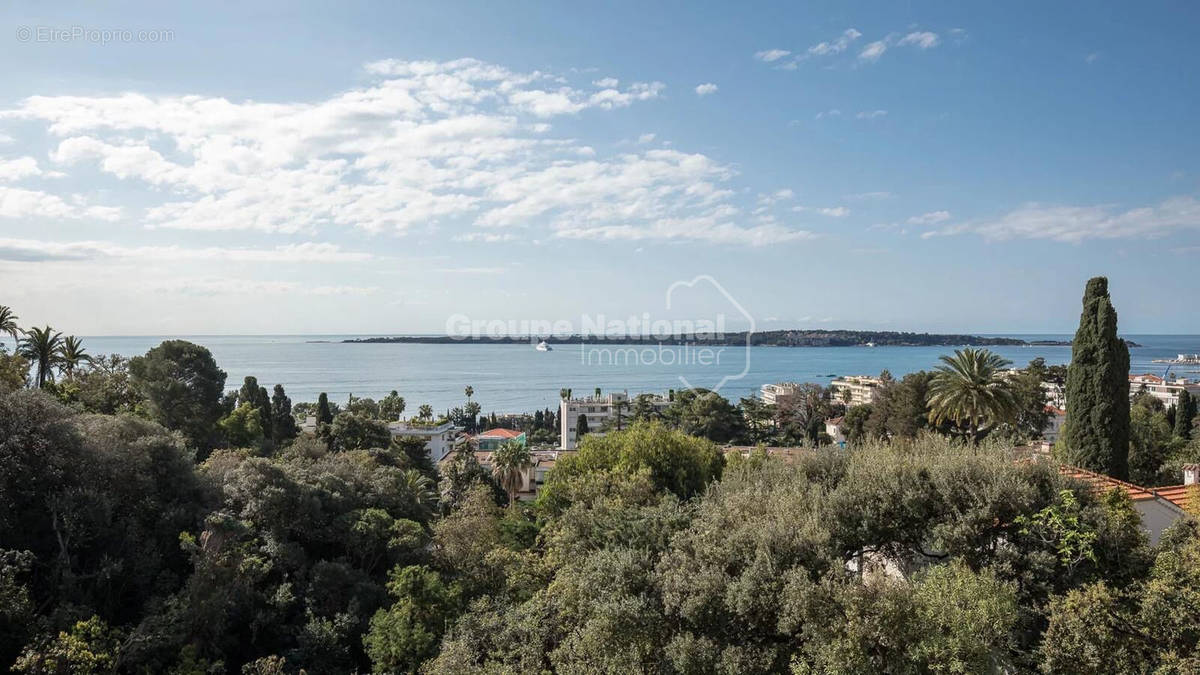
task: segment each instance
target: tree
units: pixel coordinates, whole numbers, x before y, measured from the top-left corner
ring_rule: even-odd
[[[576,432],[576,437],[575,439],[578,444],[590,431],[588,424],[588,420],[585,414],[580,414],[577,419]]]
[[[390,421],[398,420],[405,409],[406,405],[405,399],[395,390],[391,390],[389,394],[379,401],[379,413],[381,417]]]
[[[199,449],[204,457],[212,446],[212,433],[222,413],[221,401],[226,375],[216,364],[209,349],[183,340],[168,340],[139,357],[130,360],[129,369],[135,390],[145,399],[148,415],[169,429],[180,431],[192,447]]]
[[[62,342],[61,333],[53,330],[48,326],[42,328],[34,327],[24,332],[25,337],[21,340],[18,353],[36,366],[35,386],[41,388],[55,379],[53,371],[60,361],[60,349]]]
[[[257,450],[262,447],[268,432],[263,429],[261,416],[257,408],[248,403],[242,403],[229,414],[223,417],[218,421],[217,426],[228,445],[234,448],[251,448]]]
[[[63,372],[69,377],[73,375],[77,367],[83,363],[89,363],[93,360],[86,352],[78,338],[72,335],[63,338],[58,348],[58,359],[59,365]]]
[[[1165,412],[1146,405],[1132,405],[1130,418],[1129,479],[1142,486],[1153,486],[1159,484],[1159,472],[1168,455],[1172,434]],[[1153,397],[1146,397],[1156,401]]]
[[[327,425],[333,423],[333,414],[331,410],[326,392],[321,392],[318,399],[316,416],[318,424],[322,424]]]
[[[418,415],[420,419],[425,420],[431,420],[433,416],[433,411],[432,407],[428,404],[424,404],[419,407],[418,411]]]
[[[1130,362],[1128,347],[1117,335],[1118,318],[1109,295],[1107,278],[1095,277],[1088,281],[1083,298],[1083,308],[1078,329],[1072,345],[1072,360],[1067,373],[1066,397],[1068,406],[1062,438],[1069,461],[1081,467],[1123,479],[1128,476],[1128,461],[1130,416],[1128,375]]]
[[[1185,387],[1180,393],[1176,407],[1174,430],[1174,435],[1179,438],[1186,440],[1190,438],[1193,422],[1197,414],[1197,401]]]
[[[271,437],[277,448],[296,437],[298,430],[295,419],[292,413],[292,404],[290,398],[285,393],[284,386],[276,383],[271,400],[271,418],[272,422]]]
[[[522,486],[522,480],[526,471],[533,463],[530,451],[524,444],[513,441],[505,441],[492,455],[493,473],[500,484],[508,494],[510,507],[516,503],[517,494]]]
[[[342,412],[335,417],[331,429],[332,434],[336,448],[340,450],[346,450],[380,448],[388,447],[391,437],[387,424],[383,422],[349,412]]]
[[[0,305],[0,333],[5,333],[12,337],[16,345],[19,345],[20,337],[22,332],[17,323],[18,318],[8,306]]]
[[[6,391],[25,387],[27,382],[29,367],[29,362],[22,356],[18,354],[9,355],[0,347],[0,395]]]
[[[465,388],[464,392],[467,399],[470,400],[473,395],[474,391],[473,387],[467,385]]]
[[[441,635],[453,614],[457,600],[457,589],[447,587],[435,572],[423,566],[395,567],[388,583],[388,592],[396,600],[389,608],[380,610],[371,618],[369,631],[363,640],[376,672],[416,672],[423,661],[435,654]]]
[[[929,388],[930,421],[935,425],[947,419],[960,427],[972,442],[978,441],[982,433],[1001,423],[1010,422],[1015,418],[1016,406],[1011,384],[1001,371],[1011,363],[987,349],[966,348],[955,352],[954,356],[943,355],[939,358],[945,365],[938,367]]]
[[[692,435],[698,436],[719,443],[725,443],[741,437],[744,431],[744,421],[739,410],[726,399],[718,394],[705,389],[696,388],[677,392],[675,398],[664,412],[664,419],[672,426]]]

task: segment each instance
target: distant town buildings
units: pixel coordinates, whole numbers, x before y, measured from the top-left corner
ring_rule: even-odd
[[[833,400],[845,403],[848,407],[873,403],[876,389],[882,384],[882,380],[876,377],[861,375],[857,376],[847,376],[832,380],[829,386],[833,393]]]
[[[760,396],[764,403],[774,405],[783,404],[795,396],[800,387],[799,383],[791,382],[773,384],[763,384],[760,391]]]
[[[1045,428],[1042,435],[1044,440],[1052,445],[1057,442],[1065,422],[1066,414],[1065,409],[1052,405],[1046,405],[1046,411],[1050,414]]]
[[[579,439],[579,420],[581,416],[587,419],[587,433],[602,434],[616,423],[616,418],[627,419],[632,417],[632,409],[636,403],[624,391],[607,395],[564,399],[560,400],[560,450],[575,450]],[[659,413],[670,405],[670,400],[663,395],[653,394],[645,396],[644,400]]]
[[[1200,396],[1200,382],[1195,382],[1182,378],[1168,380],[1152,374],[1129,375],[1130,389],[1130,397],[1135,396],[1139,393],[1144,392],[1162,401],[1165,407],[1170,407],[1178,404],[1179,394],[1185,389],[1193,396]]]

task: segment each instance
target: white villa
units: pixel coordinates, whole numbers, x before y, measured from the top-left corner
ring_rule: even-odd
[[[393,437],[417,437],[426,439],[426,448],[432,461],[439,462],[451,453],[462,429],[447,421],[438,424],[434,423],[428,423],[415,419],[409,419],[389,423],[388,428]]]
[[[760,396],[764,403],[775,405],[785,402],[789,398],[794,397],[800,385],[794,382],[786,382],[774,384],[763,384],[760,391]]]
[[[861,376],[847,376],[832,380],[829,386],[833,391],[833,398],[838,401],[844,401],[849,406],[868,404],[873,402],[875,389],[883,383],[878,377]]]
[[[1143,391],[1162,401],[1165,407],[1170,407],[1178,404],[1179,394],[1186,389],[1192,397],[1200,396],[1200,382],[1195,382],[1182,378],[1170,380],[1151,374],[1129,375],[1130,395],[1132,397]]]
[[[614,419],[619,414],[623,419],[631,417],[634,401],[626,392],[617,392],[602,396],[591,396],[580,398],[561,399],[559,417],[560,423],[560,450],[573,450],[577,447],[578,433],[577,425],[580,416],[586,417],[588,433],[603,434],[610,419]],[[665,396],[654,394],[647,399],[656,410],[661,411],[670,405],[669,399]]]

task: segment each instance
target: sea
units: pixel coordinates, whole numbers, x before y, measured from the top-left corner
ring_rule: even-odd
[[[89,354],[140,355],[166,339],[184,339],[206,346],[227,375],[226,388],[236,389],[246,375],[254,375],[263,386],[282,384],[294,402],[313,401],[324,391],[334,402],[345,402],[349,396],[379,398],[396,389],[405,398],[409,412],[426,403],[439,412],[464,404],[467,385],[485,413],[526,412],[558,405],[561,389],[571,389],[574,396],[623,391],[631,395],[697,386],[713,388],[732,401],[758,392],[763,384],[790,381],[826,384],[835,377],[856,374],[877,375],[885,369],[895,376],[937,367],[940,355],[952,353],[954,347],[753,347],[693,348],[559,345],[549,352],[537,351],[532,344],[450,344],[342,343],[346,338],[372,337],[365,335],[211,335],[203,336],[98,336],[82,338]],[[1156,363],[1154,359],[1170,359],[1181,353],[1200,353],[1200,335],[1125,335],[1142,346],[1131,348],[1131,372],[1200,378],[1200,366]],[[1070,362],[1070,346],[1020,346],[988,348],[1020,367],[1039,356],[1051,365]],[[1025,340],[1071,340],[1071,334],[1010,335]]]

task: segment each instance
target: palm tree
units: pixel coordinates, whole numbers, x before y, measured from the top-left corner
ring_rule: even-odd
[[[21,332],[17,324],[18,317],[12,311],[9,307],[0,305],[0,333],[5,333],[11,336],[19,349],[19,344]]]
[[[465,388],[464,393],[469,401],[473,395],[474,391],[473,387],[468,385]]]
[[[62,343],[61,332],[56,332],[47,326],[43,328],[32,328],[24,332],[25,337],[19,344],[19,353],[32,362],[36,363],[37,371],[35,382],[39,388],[48,382],[53,382],[53,369],[59,362],[59,350]]]
[[[74,335],[64,338],[58,348],[59,365],[63,372],[69,377],[73,374],[74,370],[82,363],[91,363],[92,357],[86,353],[81,341]]]
[[[532,457],[529,450],[524,444],[514,441],[506,441],[492,455],[493,474],[509,495],[509,507],[516,503],[516,495],[522,484],[522,478],[526,469],[533,465]]]
[[[935,425],[948,420],[963,429],[972,442],[977,441],[982,432],[1014,417],[1017,407],[1011,383],[1002,372],[1011,362],[986,349],[965,348],[957,351],[954,356],[943,355],[939,358],[945,365],[939,366],[930,384],[929,409],[929,421]]]
[[[416,469],[407,469],[401,475],[401,482],[405,490],[420,507],[432,507],[438,496],[433,480]]]
[[[431,405],[427,404],[424,404],[419,407],[418,412],[419,418],[424,420],[428,420],[432,418],[433,414],[433,410]]]

